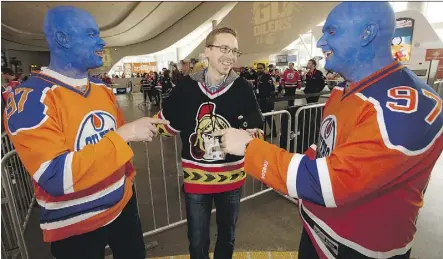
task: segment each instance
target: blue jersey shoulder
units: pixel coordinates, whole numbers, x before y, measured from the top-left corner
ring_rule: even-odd
[[[43,102],[46,97],[47,92],[51,90],[51,88],[56,87],[52,83],[32,76],[31,78],[16,88],[15,88],[13,92],[9,97],[6,103],[5,114],[7,121],[8,130],[14,135],[23,130],[36,128],[43,123],[46,118],[47,107]]]
[[[442,133],[443,124],[442,101],[438,94],[430,87],[406,67],[382,79],[360,92],[373,103],[377,111],[378,121],[383,124],[380,128],[382,132],[392,145],[406,151],[418,153],[424,152]]]

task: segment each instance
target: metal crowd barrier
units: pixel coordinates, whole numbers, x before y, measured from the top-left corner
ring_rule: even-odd
[[[1,157],[2,157],[9,152],[13,150],[14,150],[14,148],[11,141],[6,133],[7,132],[2,132],[1,137]]]
[[[12,150],[4,155],[1,161],[1,174],[2,194],[1,199],[2,209],[1,211],[2,237],[1,241],[2,245],[2,258],[15,258],[28,259],[29,257],[25,241],[24,235],[32,209],[35,203],[35,199],[31,177],[24,167],[15,150]],[[2,149],[3,151],[3,142]]]

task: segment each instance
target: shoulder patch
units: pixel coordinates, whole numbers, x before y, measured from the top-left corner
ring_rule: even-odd
[[[58,86],[53,85],[49,82],[36,78],[31,77],[28,81],[16,88],[9,96],[6,102],[5,112],[4,112],[7,122],[8,129],[11,134],[15,135],[20,131],[33,129],[37,128],[46,121],[48,108],[44,102],[47,96],[48,91],[54,90]]]
[[[406,82],[402,80],[397,81],[402,84],[397,85],[393,84],[389,85],[377,83],[377,84],[356,95],[362,99],[371,103],[374,107],[377,113],[377,119],[382,137],[387,147],[398,150],[408,155],[417,155],[422,153],[432,146],[438,137],[442,134],[443,126],[442,100],[434,90],[424,83],[413,80]]]

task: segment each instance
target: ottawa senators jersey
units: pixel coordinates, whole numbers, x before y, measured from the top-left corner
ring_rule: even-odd
[[[244,171],[244,158],[222,153],[220,145],[220,138],[211,136],[213,132],[231,127],[236,128],[261,129],[263,125],[263,119],[251,86],[245,79],[239,77],[218,91],[211,93],[203,82],[198,82],[188,76],[178,82],[177,86],[173,88],[169,98],[165,102],[162,109],[155,117],[171,121],[169,125],[159,125],[161,134],[171,136],[179,133],[182,141],[182,165],[184,172],[184,188],[187,193],[218,193],[237,189],[244,183],[246,175]]]
[[[245,169],[268,185],[293,197],[300,199],[299,208],[304,227],[312,240],[321,258],[386,258],[406,254],[411,248],[416,230],[415,224],[419,210],[423,204],[423,196],[433,168],[443,149],[443,125],[442,100],[437,93],[403,65],[395,62],[356,84],[335,86],[325,107],[317,145],[312,146],[317,151],[307,150],[312,155],[292,154],[258,140],[252,141],[246,150]]]
[[[44,67],[40,73],[33,74],[31,78],[12,91],[8,98],[4,114],[6,118],[5,127],[23,164],[32,177],[37,201],[41,208],[40,224],[45,242],[52,242],[92,231],[112,222],[121,212],[132,195],[132,182],[135,172],[130,162],[133,153],[128,144],[113,131],[124,123],[124,118],[110,89],[98,79],[91,78],[77,79],[69,78]],[[84,86],[83,90],[75,86]]]

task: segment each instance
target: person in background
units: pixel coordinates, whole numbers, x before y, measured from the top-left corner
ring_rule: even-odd
[[[247,131],[232,128],[212,135],[216,137],[222,136],[223,151],[234,155],[245,156],[245,171],[269,186],[298,200],[303,227],[298,254],[299,259],[339,258],[354,259],[380,258],[391,259],[409,259],[417,231],[417,219],[432,172],[441,175],[441,170],[437,170],[436,164],[443,151],[443,114],[441,109],[443,101],[436,91],[406,67],[393,59],[391,52],[391,42],[397,24],[394,11],[388,2],[344,2],[336,6],[328,16],[322,30],[323,34],[317,44],[326,56],[325,68],[340,74],[347,81],[334,88],[324,108],[317,141],[304,154],[288,152],[276,146],[250,137]]]
[[[140,82],[140,89],[143,94],[144,102],[147,103],[149,98],[150,102],[152,98],[150,95],[150,92],[152,88],[151,81],[148,73],[145,73],[143,78]]]
[[[296,90],[296,89],[301,87],[300,80],[301,80],[301,76],[300,75],[296,69],[294,69],[294,63],[290,62],[292,63],[289,63],[289,68],[286,69],[281,77],[281,82],[285,91],[285,96],[291,97],[295,96]],[[292,106],[294,104],[294,100],[288,100],[288,106]]]
[[[325,85],[323,74],[321,71],[316,69],[317,64],[315,60],[312,59],[308,61],[307,68],[308,70],[305,76],[306,86],[304,90],[305,95],[306,94],[319,93],[324,89]],[[315,97],[310,97],[306,98],[308,104],[310,103],[314,103],[318,102],[320,96],[313,96]]]
[[[159,107],[160,105],[160,96],[159,92],[156,88],[161,82],[159,74],[156,72],[154,72],[153,75],[151,82],[151,88],[148,93],[149,97],[150,95],[151,102],[154,98],[155,106]]]
[[[9,94],[13,92],[16,87],[20,85],[20,82],[15,75],[15,74],[12,69],[8,68],[2,68],[2,78],[3,78],[5,82],[2,86],[2,98],[5,103],[7,102]]]
[[[162,135],[169,136],[180,134],[182,142],[182,165],[184,172],[184,185],[190,257],[194,259],[209,259],[210,237],[210,221],[213,202],[216,206],[217,238],[214,254],[214,259],[231,259],[233,255],[235,239],[235,229],[240,205],[241,189],[245,181],[245,174],[243,170],[243,157],[227,155],[220,151],[220,139],[212,137],[212,133],[218,130],[231,127],[253,129],[250,133],[257,137],[262,137],[263,119],[251,86],[245,79],[239,77],[232,69],[239,55],[237,36],[236,32],[230,28],[222,27],[211,31],[205,41],[205,55],[209,61],[208,68],[185,77],[173,89],[169,97],[163,105],[162,110],[154,117],[161,118],[166,118],[172,123],[164,127],[160,126],[159,131]]]
[[[169,96],[170,92],[171,92],[173,87],[172,80],[170,76],[170,71],[168,70],[166,70],[162,79],[161,86],[162,98],[162,102],[164,102]]]
[[[173,64],[172,67],[172,82],[175,86],[180,78],[181,78],[180,75],[177,65],[178,64]]]
[[[124,115],[118,106],[113,92],[100,80],[88,76],[88,70],[103,66],[102,56],[105,43],[99,35],[99,29],[92,15],[80,8],[68,6],[58,6],[48,10],[44,20],[43,30],[50,50],[50,64],[21,85],[16,88],[16,94],[10,94],[4,113],[6,130],[22,162],[32,178],[36,198],[41,210],[40,224],[45,242],[50,242],[52,257],[59,259],[104,259],[105,247],[109,244],[115,259],[146,259],[145,247],[133,184],[136,170],[130,161],[134,154],[127,142],[136,141],[151,141],[157,131],[155,124],[167,124],[167,121],[145,117],[129,123],[125,123]]]
[[[275,104],[274,102],[270,102],[270,99],[275,96],[275,89],[272,78],[270,74],[265,72],[265,64],[261,63],[257,63],[257,78],[255,84],[257,91],[258,102],[262,113],[270,112],[274,110]],[[272,137],[277,137],[277,131],[275,122],[272,116],[267,116],[266,121],[270,129],[272,129]],[[265,136],[268,137],[266,128],[265,126]],[[271,135],[270,132],[269,136]]]

